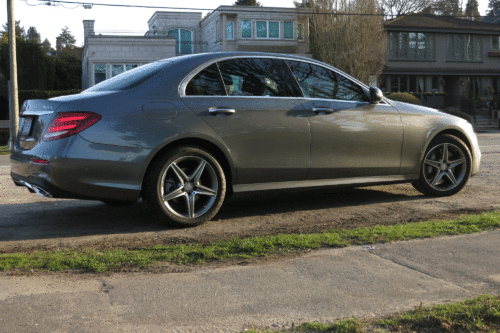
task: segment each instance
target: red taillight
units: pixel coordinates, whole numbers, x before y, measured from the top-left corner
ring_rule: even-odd
[[[33,163],[38,164],[49,164],[51,163],[47,160],[39,159],[33,159],[33,161],[32,159]]]
[[[46,141],[54,140],[68,137],[76,134],[91,126],[100,120],[102,117],[101,115],[91,112],[66,112],[62,113],[59,113],[56,117],[51,123],[46,130],[43,136],[43,140]]]

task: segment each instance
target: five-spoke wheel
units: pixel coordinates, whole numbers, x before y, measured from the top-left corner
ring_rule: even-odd
[[[178,147],[157,161],[151,169],[145,183],[143,198],[156,218],[177,226],[193,226],[201,224],[211,219],[221,207],[225,195],[226,183],[223,171],[216,159],[208,152],[203,149],[195,147]]]
[[[413,184],[415,188],[426,195],[437,196],[446,196],[455,194],[464,187],[471,173],[471,158],[470,153],[466,145],[459,139],[450,135],[441,135],[432,141],[426,153],[421,167],[420,178],[418,182]]]

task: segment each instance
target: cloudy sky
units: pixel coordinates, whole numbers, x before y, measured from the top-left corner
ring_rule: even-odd
[[[84,9],[81,5],[67,4],[57,4],[53,3],[49,6],[47,1],[33,0],[14,0],[15,19],[21,21],[21,25],[27,30],[29,26],[34,26],[42,36],[42,40],[48,38],[54,48],[55,40],[65,26],[69,27],[70,32],[74,35],[77,41],[76,45],[80,47],[83,43],[83,20],[95,20],[95,32],[116,30],[145,32],[148,28],[147,22],[154,12],[168,9],[152,9],[99,6],[95,5],[90,9]],[[136,5],[191,8],[214,9],[221,5],[232,5],[235,0],[144,0],[89,0],[89,3]],[[293,7],[293,0],[258,0],[263,6],[276,7]],[[0,0],[0,6],[5,9],[0,11],[0,22],[4,25],[7,21],[7,0]],[[487,7],[488,0],[479,0],[479,10],[481,15],[485,15]],[[70,1],[83,1],[81,0],[66,0]]]

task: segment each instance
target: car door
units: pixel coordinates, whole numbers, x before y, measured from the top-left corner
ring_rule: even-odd
[[[284,75],[290,75],[285,63],[281,60],[266,58],[239,58],[225,60],[212,64],[200,72],[187,84],[184,97],[181,92],[183,102],[213,128],[226,144],[229,149],[236,167],[238,183],[243,184],[300,180],[305,179],[309,167],[310,137],[308,118],[305,117],[301,102],[297,97],[300,92],[292,90]]]
[[[398,111],[384,102],[370,105],[361,86],[337,72],[322,66],[307,62],[299,61],[287,61],[303,93],[303,108],[308,111],[311,129],[311,167],[307,179],[325,179],[393,175],[397,175],[400,168],[403,137],[403,128]]]

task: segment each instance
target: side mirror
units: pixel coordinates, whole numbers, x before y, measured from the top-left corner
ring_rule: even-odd
[[[370,87],[370,103],[372,104],[376,104],[382,100],[383,98],[383,94],[381,90],[379,88],[375,87]]]

